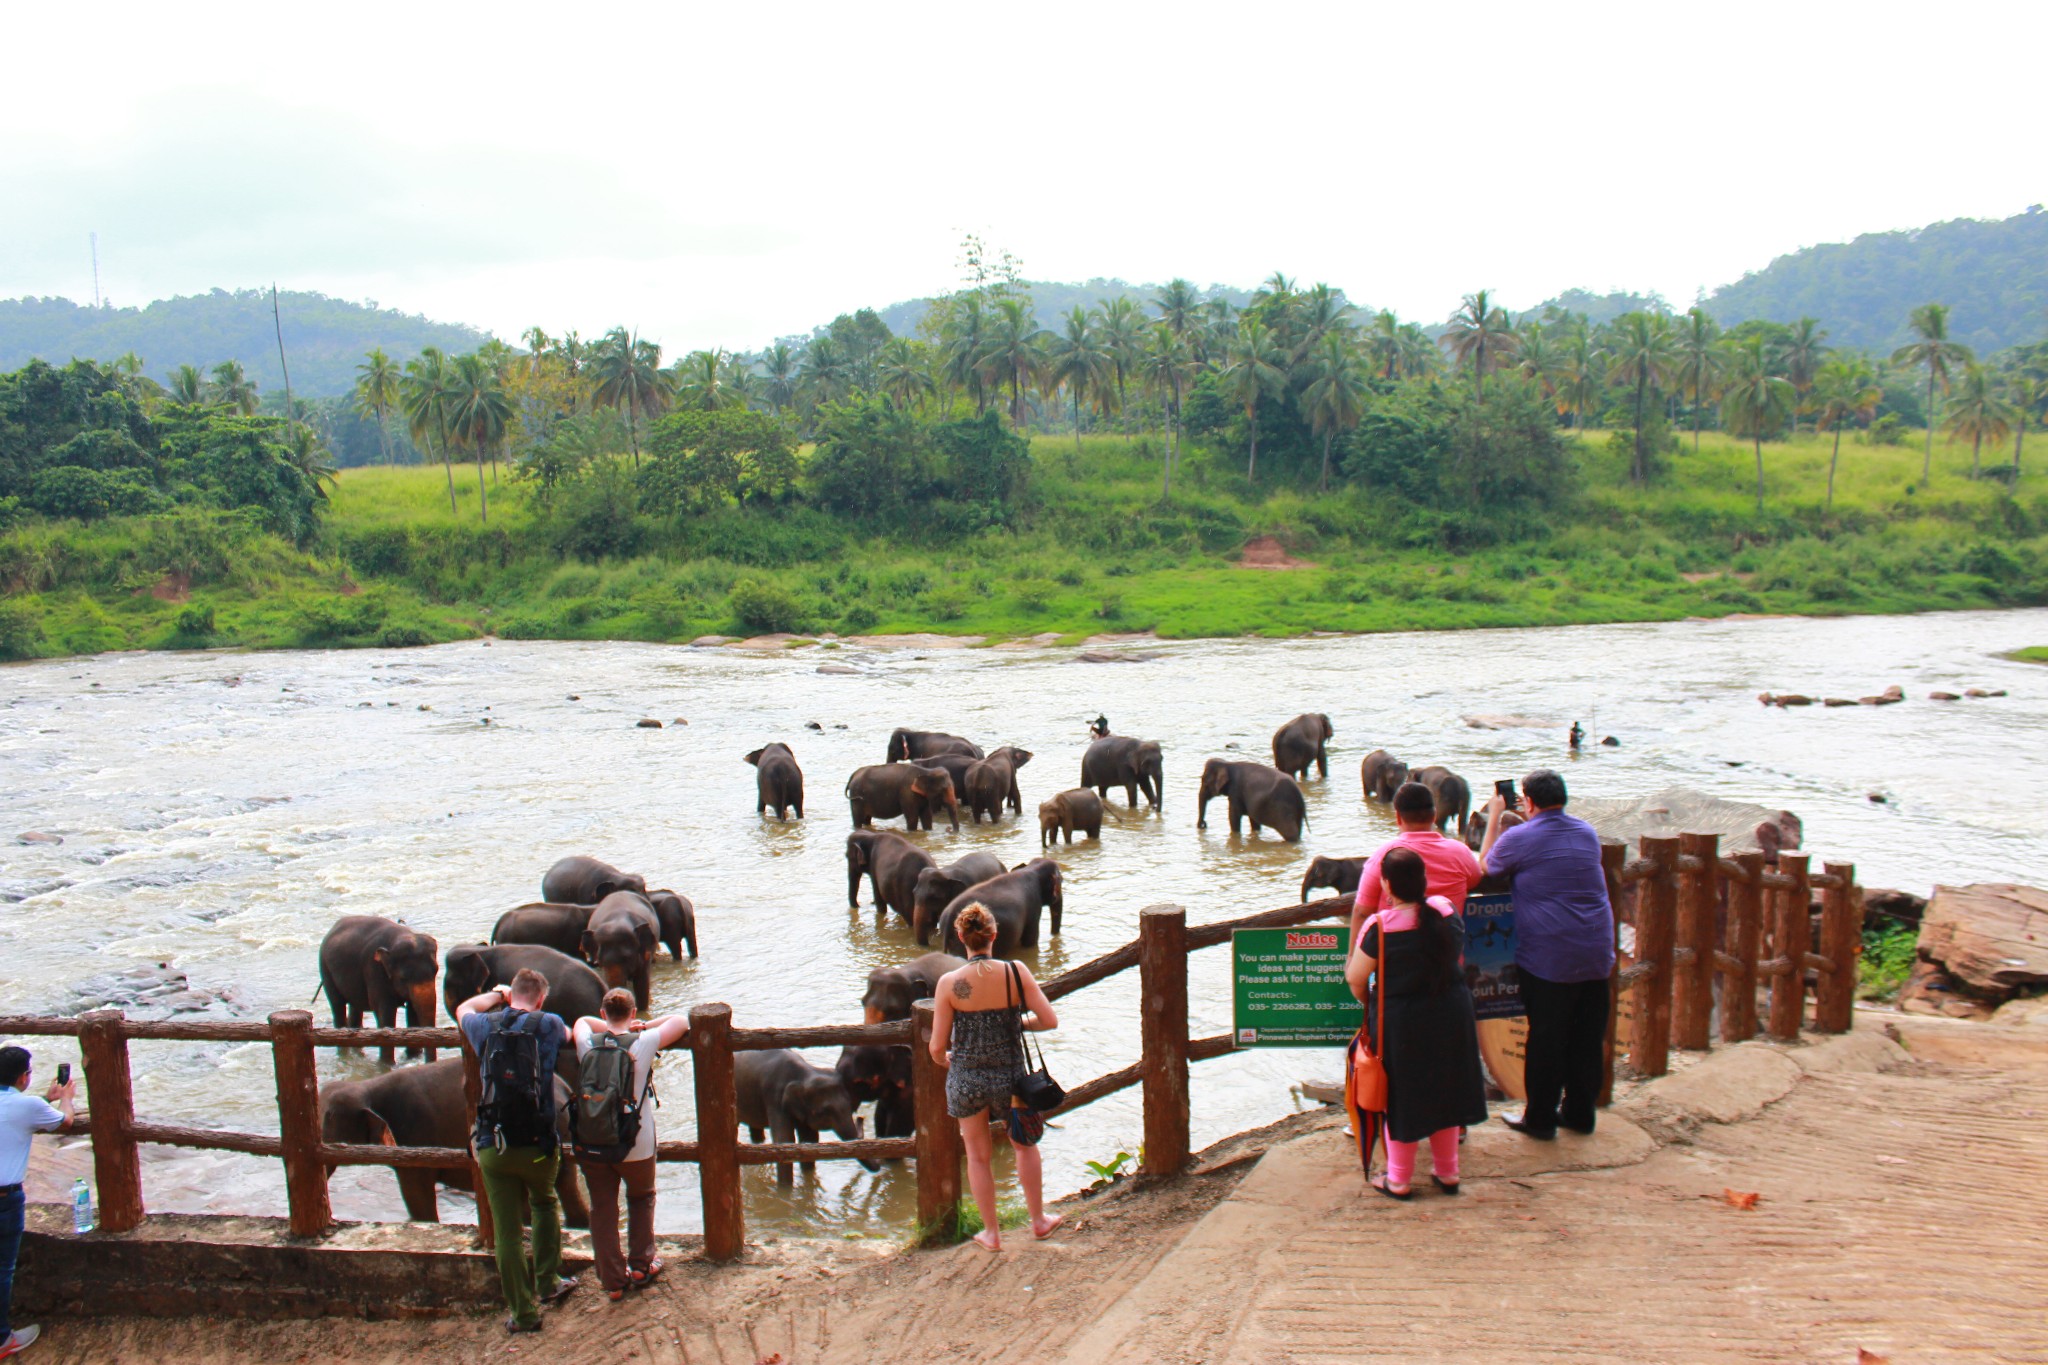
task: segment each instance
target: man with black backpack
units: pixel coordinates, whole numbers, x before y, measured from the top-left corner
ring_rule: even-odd
[[[562,1251],[561,1212],[556,1183],[562,1158],[556,1133],[554,1075],[559,1049],[569,1034],[561,1019],[543,1011],[548,982],[539,972],[522,968],[507,987],[496,987],[458,1005],[456,1019],[479,1061],[483,1086],[474,1141],[495,1231],[495,1256],[508,1308],[507,1330],[515,1333],[541,1330],[541,1304],[554,1305],[575,1288],[575,1281],[561,1277]],[[523,1209],[530,1207],[533,1227],[531,1260],[522,1237]]]
[[[688,1037],[687,1019],[680,1015],[645,1022],[637,1020],[633,993],[615,988],[602,997],[601,1016],[579,1018],[573,1032],[581,1079],[572,1115],[571,1134],[591,1198],[591,1241],[600,1281],[612,1302],[652,1282],[663,1268],[655,1255],[656,1143],[652,1097],[654,1056]],[[617,1201],[621,1184],[627,1189],[628,1254],[620,1254]]]

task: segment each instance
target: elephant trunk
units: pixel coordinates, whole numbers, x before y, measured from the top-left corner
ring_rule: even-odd
[[[858,908],[858,890],[862,872],[859,867],[849,862],[848,875],[848,888],[849,908]]]

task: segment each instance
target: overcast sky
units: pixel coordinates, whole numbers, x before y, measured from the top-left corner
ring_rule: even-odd
[[[102,290],[118,304],[274,281],[496,330],[637,327],[670,348],[753,347],[835,315],[952,287],[961,235],[971,229],[1016,253],[1032,278],[1256,283],[1276,269],[1420,320],[1440,319],[1479,286],[1522,308],[1574,285],[1660,291],[1677,305],[1799,246],[1957,217],[2004,217],[2048,197],[2036,78],[2048,4],[2014,3],[1428,4],[652,4],[215,4],[183,10],[102,0],[90,5],[8,5],[0,121],[0,296],[93,294],[87,233],[98,231]]]

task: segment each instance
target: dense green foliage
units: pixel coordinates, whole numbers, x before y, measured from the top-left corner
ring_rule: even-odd
[[[1863,952],[1858,961],[1858,996],[1862,999],[1884,1002],[1894,999],[1909,975],[1916,955],[1918,932],[1913,926],[1884,922],[1864,930]]]

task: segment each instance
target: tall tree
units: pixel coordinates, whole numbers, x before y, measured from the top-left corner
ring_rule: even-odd
[[[677,363],[672,381],[681,406],[687,409],[706,411],[719,411],[744,401],[730,387],[730,355],[721,348],[694,352]]]
[[[839,343],[829,333],[816,336],[805,346],[800,360],[798,390],[800,396],[811,411],[845,396],[851,389],[850,367]]]
[[[1088,311],[1077,304],[1066,314],[1062,333],[1051,342],[1044,372],[1048,392],[1066,391],[1070,398],[1073,416],[1076,454],[1080,452],[1081,423],[1080,412],[1083,401],[1100,401],[1112,386],[1113,362]]]
[[[529,372],[536,372],[544,359],[555,343],[540,326],[536,325],[528,328],[522,335],[522,341],[527,346]]]
[[[1392,380],[1399,376],[1401,363],[1401,326],[1396,314],[1390,310],[1382,310],[1375,314],[1369,325],[1365,341],[1366,353],[1370,361],[1373,374],[1381,379]]]
[[[241,362],[228,359],[213,368],[211,389],[213,400],[232,407],[244,415],[254,415],[258,401],[258,385],[248,378]]]
[[[1328,491],[1331,449],[1335,435],[1353,430],[1362,422],[1370,393],[1365,365],[1344,329],[1327,331],[1314,357],[1313,378],[1301,395],[1300,404],[1314,434],[1322,438],[1322,456],[1319,489]]]
[[[1248,313],[1241,317],[1221,377],[1224,394],[1245,411],[1249,429],[1248,480],[1255,481],[1259,433],[1258,408],[1262,398],[1283,396],[1288,384],[1287,356],[1274,340],[1270,329],[1256,313]]]
[[[1564,362],[1560,346],[1552,341],[1544,326],[1531,322],[1522,331],[1513,368],[1514,372],[1533,382],[1547,401],[1554,401]]]
[[[1600,405],[1605,388],[1605,353],[1600,346],[1590,326],[1582,316],[1569,325],[1561,351],[1557,406],[1560,415],[1570,413],[1575,429],[1583,431]]]
[[[1295,298],[1291,316],[1297,331],[1290,353],[1290,364],[1300,365],[1335,330],[1348,327],[1348,316],[1355,311],[1353,305],[1343,299],[1341,293],[1325,283],[1318,283],[1309,290],[1298,294]]]
[[[1735,346],[1721,406],[1722,424],[1731,433],[1753,439],[1756,471],[1756,510],[1760,517],[1764,509],[1764,469],[1760,445],[1764,435],[1775,433],[1789,421],[1796,401],[1796,390],[1780,371],[1779,360],[1762,335],[1746,338]]]
[[[796,400],[798,357],[788,344],[778,342],[764,351],[761,362],[765,396],[772,412],[778,414]]]
[[[1180,439],[1180,408],[1183,389],[1193,371],[1192,361],[1184,340],[1163,321],[1154,324],[1149,344],[1140,361],[1140,374],[1159,395],[1168,421],[1170,441],[1164,464],[1162,499],[1170,498],[1171,478],[1178,459]]]
[[[1038,325],[1029,299],[1011,296],[996,299],[989,319],[982,362],[1010,388],[1010,415],[1013,429],[1021,433],[1026,423],[1028,395],[1042,372],[1044,362],[1043,341],[1046,334]]]
[[[183,404],[197,405],[207,401],[207,390],[205,378],[198,368],[190,364],[181,364],[173,371],[168,388],[173,401]]]
[[[1929,303],[1913,309],[1908,322],[1918,340],[1897,349],[1892,356],[1893,363],[1925,368],[1927,376],[1925,401],[1927,426],[1922,483],[1930,481],[1932,442],[1936,423],[1934,392],[1937,381],[1946,394],[1956,368],[1973,360],[1974,356],[1970,348],[1950,340],[1948,325],[1949,307],[1943,304]]]
[[[397,405],[401,375],[400,367],[379,348],[373,348],[356,368],[358,376],[353,392],[353,404],[357,414],[373,418],[377,426],[385,464],[393,463],[387,415]]]
[[[1829,334],[1813,317],[1802,317],[1792,325],[1780,345],[1780,353],[1786,376],[1794,386],[1797,397],[1793,426],[1797,430],[1797,413],[1805,408],[1820,367],[1833,349],[1825,343]]]
[[[1483,394],[1486,375],[1502,368],[1515,351],[1516,335],[1505,310],[1492,304],[1487,289],[1466,297],[1444,333],[1443,342],[1458,365],[1470,367],[1478,393]]]
[[[400,386],[400,401],[413,441],[423,450],[432,447],[440,454],[447,476],[451,515],[457,511],[457,499],[452,473],[452,459],[447,437],[447,409],[449,393],[449,365],[446,355],[436,346],[424,346],[419,355],[405,364],[405,374]]]
[[[1723,364],[1723,354],[1720,347],[1721,332],[1717,323],[1699,307],[1689,309],[1680,325],[1677,346],[1677,384],[1691,407],[1695,456],[1699,453],[1704,410],[1716,395]]]
[[[987,404],[985,356],[987,347],[989,312],[981,292],[962,293],[950,300],[940,325],[941,373],[947,384],[972,396],[978,416],[985,412]]]
[[[1971,478],[1980,477],[1981,449],[1984,439],[2001,440],[2012,430],[2013,420],[2012,408],[1998,390],[1992,374],[1987,367],[1973,361],[1966,364],[1946,426],[1952,435],[1973,441]]]
[[[635,469],[639,464],[638,428],[642,420],[666,412],[673,394],[673,381],[661,366],[661,349],[658,344],[639,338],[622,327],[613,329],[594,348],[587,364],[595,383],[593,398],[596,403],[618,409],[626,420]]]
[[[2007,381],[2006,398],[2013,410],[2015,442],[2013,454],[2013,482],[2016,487],[2020,476],[2022,449],[2028,420],[2048,404],[2048,383],[2031,374],[2019,373],[2010,376]]]
[[[1190,333],[1196,325],[1201,304],[1198,291],[1189,281],[1175,277],[1152,299],[1159,312],[1159,321],[1165,325],[1184,343],[1188,342]]]
[[[481,521],[488,521],[488,496],[483,467],[487,456],[494,457],[514,410],[504,392],[502,381],[489,355],[479,352],[454,358],[448,376],[447,423],[458,444],[474,452],[479,480]]]
[[[900,407],[907,409],[920,398],[934,391],[936,385],[925,357],[908,337],[894,337],[883,347],[877,362],[878,381],[882,390]]]
[[[1648,477],[1648,465],[1644,435],[1648,391],[1667,384],[1680,356],[1668,316],[1638,310],[1615,320],[1608,344],[1610,376],[1618,382],[1632,385],[1635,391],[1632,481],[1641,485]]]
[[[1127,447],[1131,438],[1127,392],[1128,379],[1137,372],[1146,347],[1147,335],[1145,320],[1138,304],[1128,296],[1120,295],[1115,298],[1100,301],[1096,310],[1103,347],[1111,359],[1117,406],[1122,415]]]
[[[1831,511],[1843,427],[1851,423],[1869,421],[1882,399],[1883,390],[1876,384],[1870,365],[1865,361],[1858,359],[1852,361],[1836,360],[1822,365],[1817,375],[1812,393],[1817,430],[1833,432],[1824,514]]]

